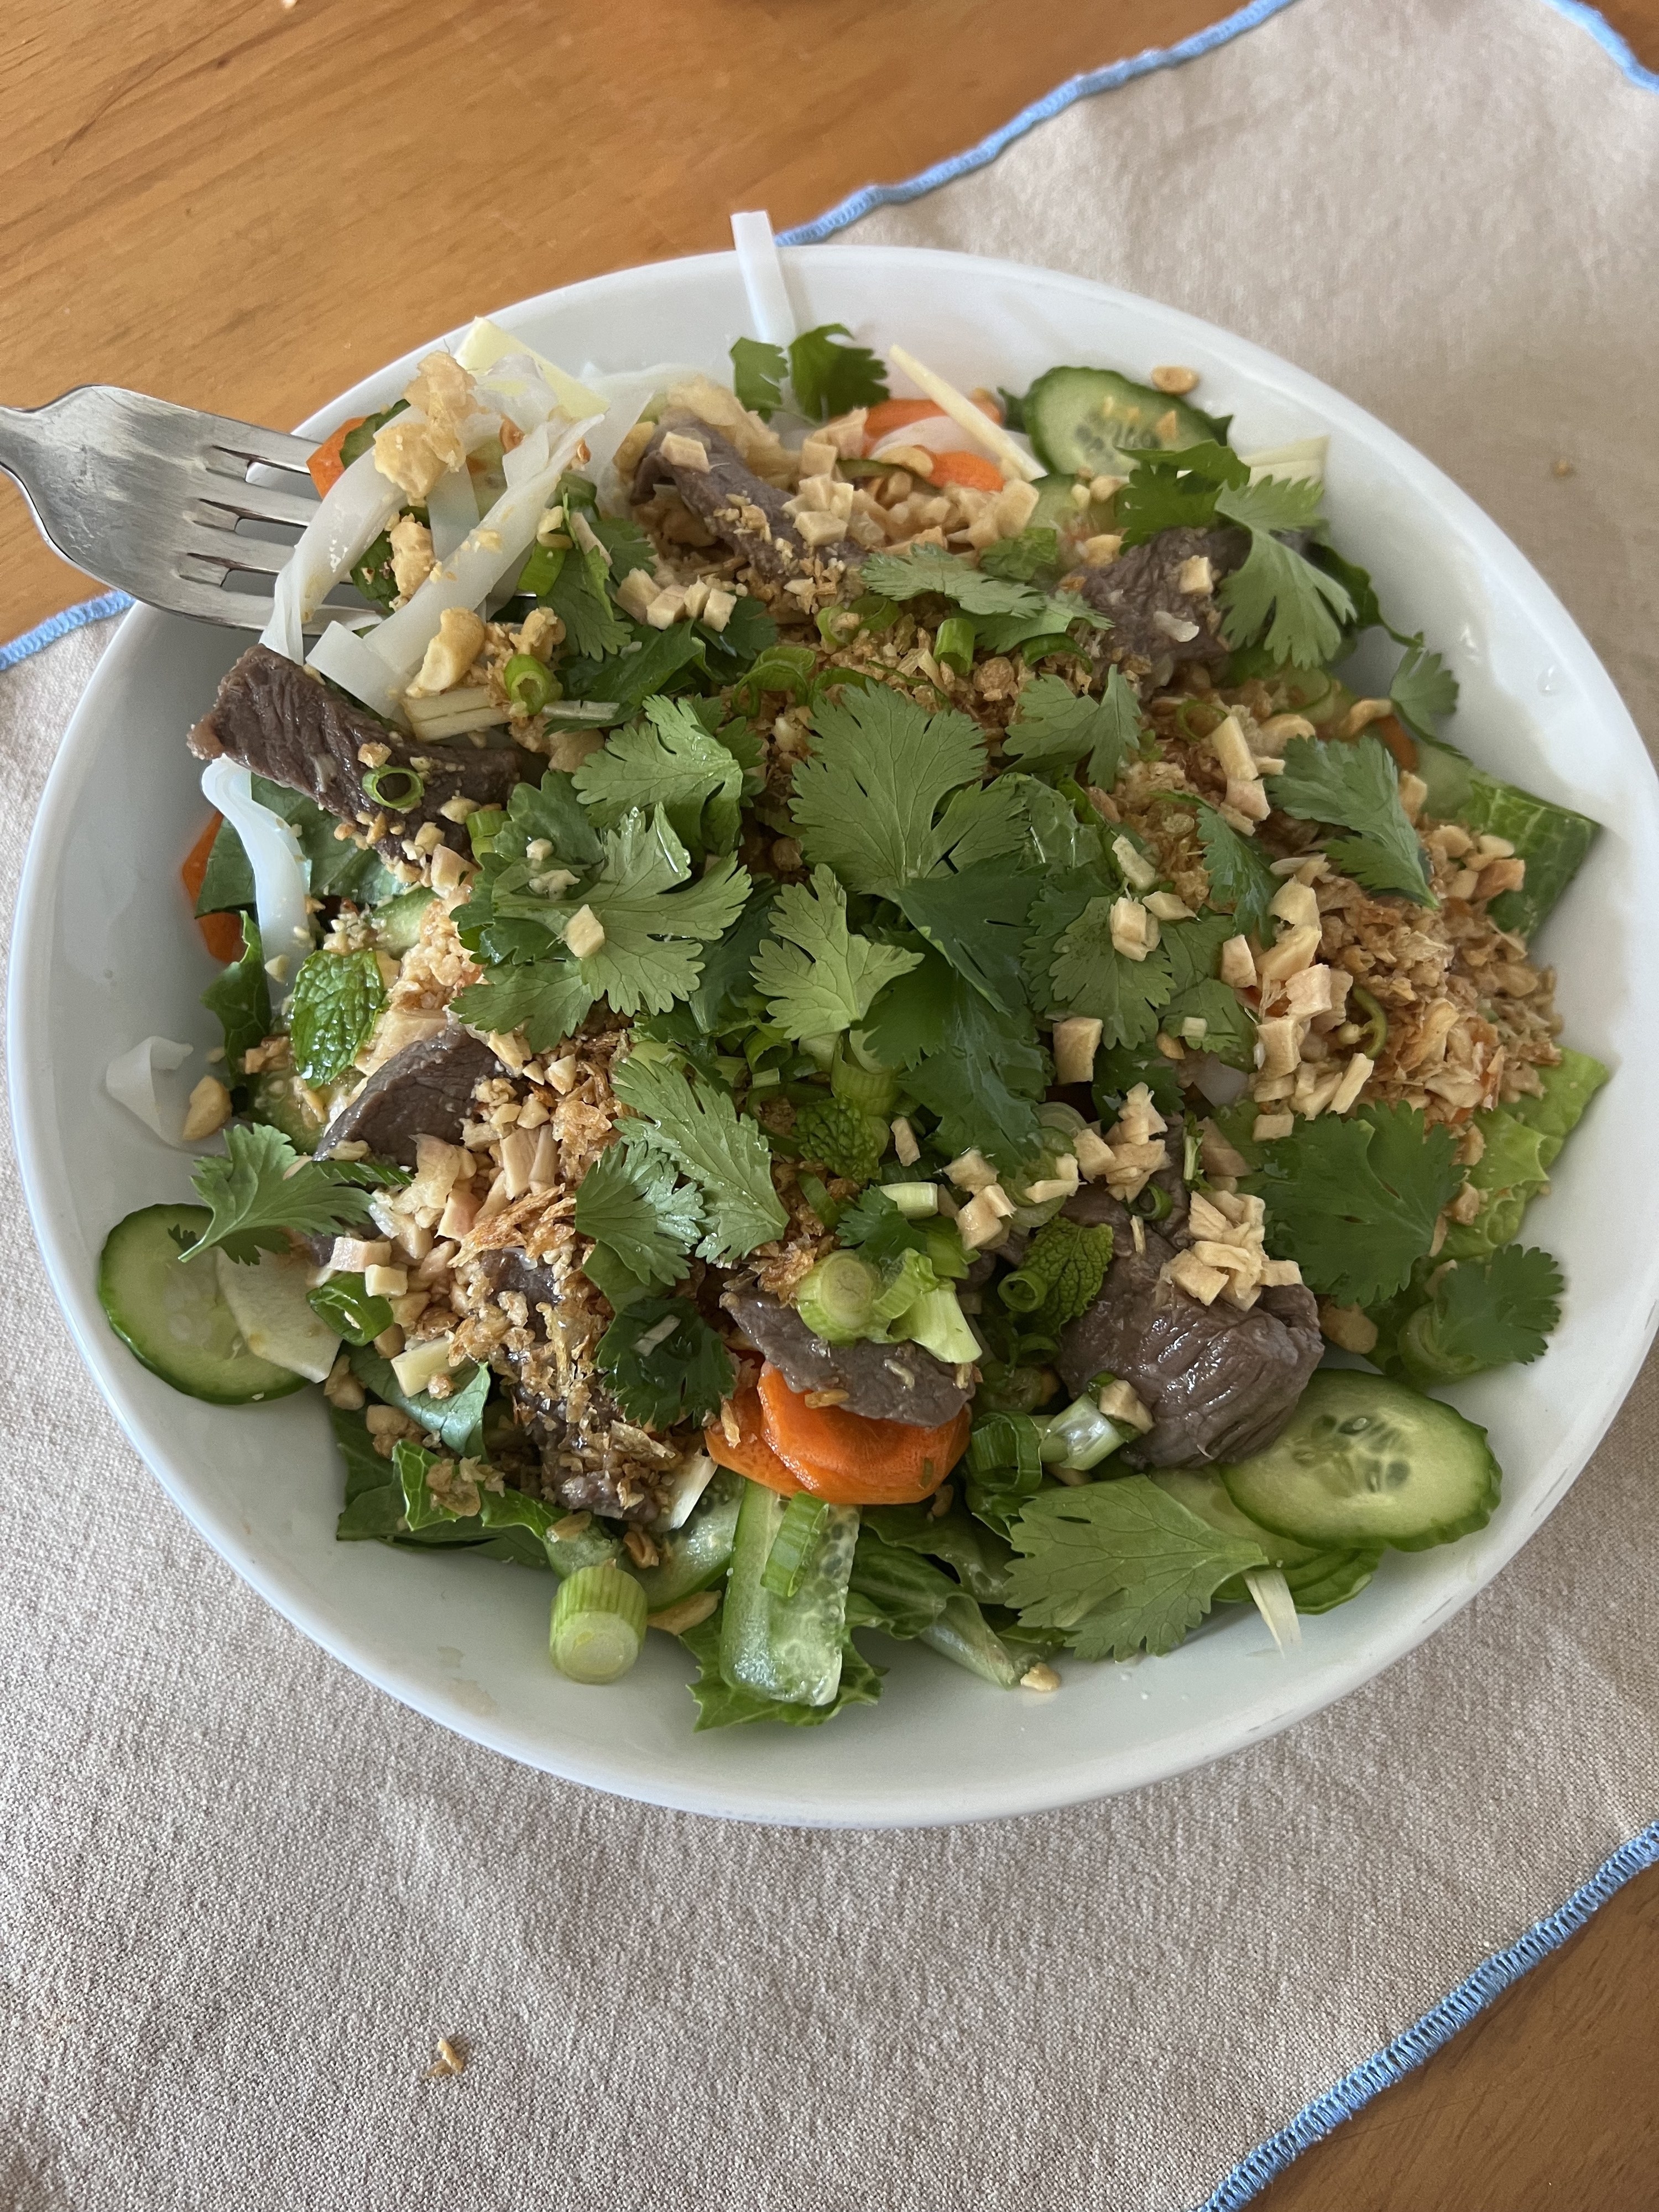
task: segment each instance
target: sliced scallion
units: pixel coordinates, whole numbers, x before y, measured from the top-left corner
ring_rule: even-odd
[[[845,1048],[845,1039],[837,1042],[830,1070],[830,1084],[833,1095],[857,1110],[887,1117],[897,1097],[897,1077],[892,1070],[864,1066]]]
[[[386,764],[371,770],[363,779],[365,794],[377,805],[400,812],[405,812],[419,804],[425,793],[424,781],[414,769],[395,764]],[[391,780],[401,780],[401,787],[394,792],[386,787]]]
[[[560,688],[548,667],[533,654],[521,653],[511,656],[502,670],[502,682],[510,700],[529,715],[541,712],[560,692]]]
[[[634,1666],[642,1645],[647,1623],[647,1598],[638,1582],[612,1563],[579,1570],[561,1584],[552,1608],[550,1649],[554,1665],[570,1680],[586,1685],[603,1685],[617,1680]]]
[[[832,1510],[828,1502],[802,1492],[789,1498],[762,1575],[762,1587],[778,1598],[788,1600],[797,1594],[811,1565]]]
[[[1136,1432],[1108,1419],[1091,1396],[1081,1396],[1046,1423],[1040,1447],[1040,1457],[1044,1463],[1086,1473],[1129,1441]]]
[[[937,1215],[939,1212],[939,1188],[936,1182],[913,1181],[881,1185],[882,1192],[907,1219],[920,1220]]]
[[[951,616],[939,625],[933,648],[935,659],[960,677],[971,673],[976,635],[972,622],[963,616]]]

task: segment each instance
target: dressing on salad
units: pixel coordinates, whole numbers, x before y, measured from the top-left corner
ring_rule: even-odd
[[[197,1203],[145,1207],[111,1232],[100,1275],[106,1311],[137,1356],[179,1390],[231,1405],[322,1387],[345,1473],[339,1535],[552,1572],[551,1660],[575,1682],[617,1680],[655,1627],[692,1652],[699,1726],[817,1722],[880,1691],[860,1631],[916,1640],[994,1686],[1054,1687],[1054,1661],[1167,1653],[1216,1607],[1255,1605],[1279,1642],[1365,1587],[1387,1552],[1451,1541],[1486,1523],[1500,1482],[1484,1432],[1430,1391],[1544,1351],[1564,1290],[1555,1261],[1520,1241],[1524,1210],[1607,1071],[1559,1042],[1553,976],[1528,945],[1586,854],[1595,825],[1476,768],[1445,737],[1458,686],[1425,640],[1391,630],[1366,573],[1335,548],[1322,513],[1325,440],[1243,452],[1188,369],[1054,366],[1025,393],[957,388],[899,345],[884,361],[840,325],[733,345],[727,383],[687,368],[580,383],[484,323],[377,416],[341,427],[313,461],[322,501],[278,583],[275,617],[190,736],[221,822],[188,866],[195,906],[225,967],[207,994],[225,1040],[184,1126],[223,1140],[195,1170]],[[1344,679],[1357,646],[1398,648],[1387,690]]]

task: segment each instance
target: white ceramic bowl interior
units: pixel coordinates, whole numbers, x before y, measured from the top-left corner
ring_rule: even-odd
[[[1168,360],[1199,368],[1206,406],[1233,414],[1245,449],[1329,431],[1328,510],[1343,550],[1370,568],[1390,618],[1444,651],[1463,688],[1453,737],[1481,763],[1596,816],[1607,831],[1542,939],[1559,970],[1568,1037],[1618,1070],[1564,1157],[1553,1192],[1528,1214],[1527,1237],[1559,1255],[1571,1285],[1564,1324],[1540,1363],[1481,1378],[1449,1395],[1489,1429],[1507,1474],[1504,1504],[1486,1530],[1446,1550],[1390,1557],[1357,1601],[1305,1623],[1302,1650],[1280,1657],[1258,1620],[1231,1611],[1168,1658],[1133,1667],[1068,1665],[1060,1695],[1001,1694],[921,1650],[870,1640],[890,1672],[880,1704],[810,1732],[759,1726],[696,1735],[684,1656],[659,1637],[622,1685],[585,1690],[556,1676],[544,1656],[550,1583],[510,1566],[334,1541],[341,1482],[319,1393],[259,1408],[219,1410],[177,1395],[137,1364],[106,1328],[94,1295],[96,1259],[108,1227],[135,1206],[188,1194],[189,1159],[153,1139],[103,1091],[106,1062],[151,1032],[209,1046],[217,1035],[198,998],[215,972],[179,890],[176,866],[205,814],[184,735],[245,639],[144,610],[127,617],[71,722],[34,828],[9,999],[17,1139],[33,1217],[57,1293],[92,1373],[156,1477],[202,1533],[276,1607],[349,1665],[447,1728],[537,1767],[640,1799],[757,1820],[866,1826],[942,1822],[1032,1811],[1144,1784],[1220,1756],[1342,1696],[1426,1637],[1496,1573],[1539,1525],[1584,1463],[1631,1382],[1654,1331],[1659,1247],[1631,1159],[1640,1154],[1659,1054],[1659,976],[1651,890],[1659,878],[1659,814],[1653,770],[1614,688],[1557,599],[1492,523],[1439,471],[1356,405],[1267,353],[1184,314],[1076,277],[929,251],[830,245],[786,255],[802,326],[837,319],[878,348],[899,339],[959,381],[1020,387],[1056,361],[1103,362],[1139,375]],[[700,360],[718,375],[747,320],[732,255],[627,270],[521,304],[501,319],[573,370]],[[415,356],[359,385],[313,418],[317,431],[386,401],[405,382]]]

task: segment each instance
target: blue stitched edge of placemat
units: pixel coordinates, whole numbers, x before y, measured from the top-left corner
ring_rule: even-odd
[[[1659,1821],[1618,1849],[1556,1912],[1535,1923],[1516,1943],[1493,1954],[1405,2032],[1303,2107],[1286,2126],[1248,2152],[1195,2212],[1237,2212],[1298,2156],[1426,2060],[1541,1960],[1560,1948],[1619,1888],[1659,1861]],[[1249,0],[1249,5],[1188,39],[1072,78],[973,147],[900,184],[864,187],[814,221],[779,234],[779,243],[793,246],[817,243],[878,207],[905,204],[990,163],[1017,138],[1080,100],[1206,54],[1283,11],[1294,0]],[[0,672],[11,667],[76,629],[125,611],[135,602],[125,592],[111,591],[53,616],[0,648]],[[1586,0],[1544,0],[1551,8],[1595,39],[1630,82],[1659,93],[1659,75],[1640,63],[1625,39]]]

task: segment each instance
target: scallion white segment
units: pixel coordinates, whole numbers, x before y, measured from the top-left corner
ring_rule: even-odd
[[[279,1001],[288,997],[301,963],[312,945],[312,926],[307,910],[308,869],[293,827],[252,798],[251,772],[222,754],[203,771],[201,789],[210,804],[230,822],[242,844],[254,878],[256,907],[264,958],[277,989],[272,996]]]
[[[358,560],[402,507],[404,495],[376,467],[372,447],[346,468],[319,504],[276,581],[272,617],[262,635],[261,643],[296,663],[305,659],[304,628],[332,587]]]
[[[443,566],[434,570],[410,600],[370,635],[368,644],[404,688],[417,670],[447,608],[477,608],[501,580],[516,572],[533,542],[538,525],[562,472],[570,465],[582,441],[600,418],[590,416],[556,436],[551,424],[541,424],[504,459],[507,489]]]
[[[555,1665],[570,1680],[586,1685],[605,1685],[620,1678],[637,1661],[647,1623],[645,1594],[638,1582],[612,1563],[579,1570],[562,1583],[552,1607],[549,1648]]]

